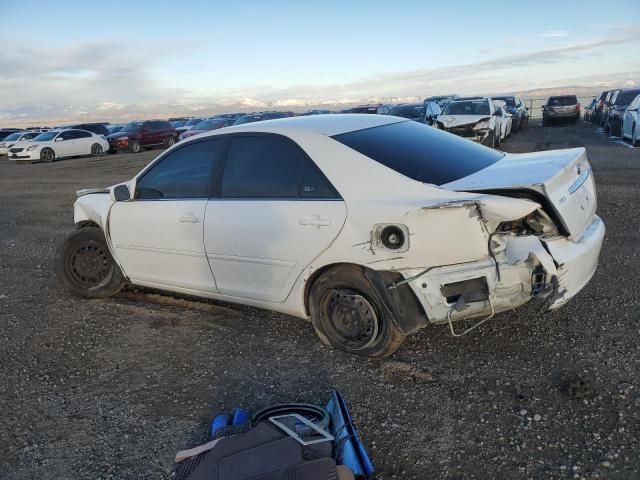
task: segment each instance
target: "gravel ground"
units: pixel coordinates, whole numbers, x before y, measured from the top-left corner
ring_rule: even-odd
[[[381,479],[468,478],[602,478],[613,479],[640,478],[640,368],[638,275],[640,151],[605,138],[589,124],[543,128],[532,123],[529,129],[510,138],[502,147],[517,152],[585,145],[597,176],[600,213],[608,228],[600,267],[590,284],[563,309],[543,314],[535,304],[500,316],[466,337],[452,338],[445,327],[430,327],[408,340],[395,356],[378,362],[323,348],[306,321],[242,306],[185,301],[131,290],[105,301],[86,301],[71,297],[58,287],[52,272],[52,259],[57,245],[72,228],[72,202],[77,188],[108,185],[130,177],[159,151],[63,161],[52,164],[16,165],[0,160],[0,442],[0,477],[10,479],[109,478],[142,479],[171,477],[175,451],[206,441],[208,423],[215,413],[242,404],[255,409],[283,401],[326,402],[331,388],[342,389]]]

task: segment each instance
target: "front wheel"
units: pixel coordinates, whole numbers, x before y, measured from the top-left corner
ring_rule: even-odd
[[[141,150],[141,144],[136,140],[134,140],[129,143],[129,150],[133,153],[139,153]]]
[[[631,144],[635,147],[639,146],[636,129],[636,125],[634,124],[632,128]]]
[[[317,334],[324,343],[349,353],[369,357],[384,357],[393,354],[403,343],[405,336],[396,325],[393,315],[366,277],[361,267],[353,266],[340,266],[322,274],[312,285],[309,296],[309,301],[312,323]]]
[[[43,162],[49,163],[53,162],[55,158],[55,154],[53,150],[50,148],[43,148],[40,154],[40,160]]]
[[[175,138],[173,137],[166,137],[164,140],[164,146],[167,148],[169,148],[175,144]]]
[[[56,275],[60,283],[72,294],[82,298],[92,299],[103,298],[116,294],[125,284],[125,279],[119,267],[115,262],[110,253],[101,229],[96,227],[86,227],[75,231],[69,235],[59,247],[56,254],[55,267]]]

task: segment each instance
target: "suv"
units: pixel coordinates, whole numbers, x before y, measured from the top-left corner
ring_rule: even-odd
[[[605,123],[604,127],[606,132],[611,136],[621,136],[622,130],[622,122],[624,114],[627,108],[635,98],[640,93],[640,89],[625,89],[621,90],[618,90],[615,95],[611,98],[610,104],[606,111]]]
[[[556,120],[560,119],[569,120],[573,123],[577,122],[580,118],[580,103],[575,95],[562,95],[560,96],[552,96],[547,99],[546,103],[542,106],[543,112],[543,118],[542,122],[543,126],[548,126],[552,120]]]
[[[520,98],[516,96],[496,96],[491,99],[494,100],[501,100],[505,102],[507,113],[511,114],[512,118],[512,132],[516,133],[524,128],[528,125],[529,115],[528,109]]]
[[[12,128],[3,128],[1,129],[0,130],[0,140],[4,139],[10,135],[16,132],[22,131],[22,129]]]
[[[150,148],[156,146],[163,146],[167,148],[175,144],[176,130],[168,121],[158,120],[150,120],[145,121],[132,122],[126,125],[122,130],[107,137],[110,145],[109,152],[113,153],[120,150],[128,150],[134,153],[138,153],[144,148]]]
[[[367,105],[363,105],[346,110],[344,113],[371,114],[388,115],[391,109],[387,106],[382,104],[369,104]]]
[[[64,129],[76,129],[89,131],[96,134],[106,136],[110,135],[110,131],[106,124],[102,123],[86,123],[82,124],[77,124],[64,127]]]
[[[596,104],[591,119],[592,123],[597,123],[599,124],[602,117],[608,95],[611,91],[603,91],[597,98]]]

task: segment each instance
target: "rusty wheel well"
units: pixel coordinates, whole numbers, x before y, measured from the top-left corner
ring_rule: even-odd
[[[405,278],[399,272],[387,271],[377,271],[361,265],[343,262],[326,265],[313,272],[306,282],[304,292],[304,303],[306,314],[310,315],[309,303],[310,291],[315,281],[324,273],[338,267],[348,267],[360,269],[371,284],[376,289],[387,306],[393,313],[394,318],[398,326],[405,335],[416,333],[420,329],[427,325],[428,318],[414,291],[406,284],[392,290],[386,287]]]
[[[89,220],[84,220],[77,223],[76,222],[76,227],[77,229],[89,227],[93,227],[102,228],[96,222]]]

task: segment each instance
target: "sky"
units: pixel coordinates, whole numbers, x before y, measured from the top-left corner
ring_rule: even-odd
[[[227,111],[271,109],[299,109],[381,100],[387,102],[411,101],[441,92],[463,94],[513,92],[567,86],[597,88],[640,85],[640,0],[616,0],[614,9],[604,9],[605,1],[476,1],[281,0],[188,1],[108,0],[60,1],[0,0],[0,125],[96,119],[116,121],[182,114],[204,115]]]

